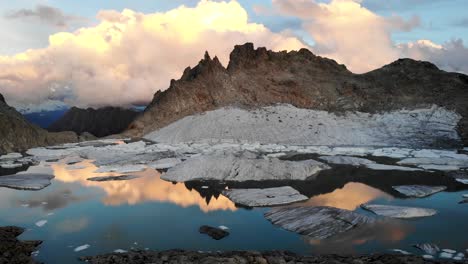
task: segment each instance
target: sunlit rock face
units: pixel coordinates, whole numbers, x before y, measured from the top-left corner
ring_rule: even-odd
[[[351,134],[358,137],[357,142],[363,141],[371,128],[378,130],[379,125],[383,132],[372,135],[372,142],[394,137],[393,142],[386,141],[385,144],[397,142],[399,146],[409,142],[397,140],[410,137],[404,134],[416,135],[420,132],[427,132],[427,139],[420,135],[413,143],[429,143],[435,146],[453,146],[454,133],[456,129],[464,143],[468,144],[468,76],[461,74],[443,72],[431,63],[402,59],[371,72],[357,75],[332,60],[316,56],[306,49],[289,52],[273,52],[262,48],[254,49],[253,44],[248,43],[234,48],[230,56],[230,61],[227,67],[223,67],[217,58],[212,59],[207,53],[196,67],[186,69],[180,79],[172,82],[166,91],[156,93],[152,102],[145,111],[130,127],[129,134],[144,135],[162,128],[182,118],[226,107],[237,107],[243,109],[254,109],[279,104],[289,104],[298,108],[315,110],[319,111],[301,117],[308,117],[307,121],[312,121],[312,130],[305,126],[297,127],[306,131],[298,132],[298,138],[275,135],[275,131],[284,132],[284,126],[298,124],[286,119],[291,116],[281,112],[271,114],[269,124],[259,118],[259,127],[266,126],[271,130],[261,142],[268,140],[288,140],[295,142],[302,140],[304,144],[311,143],[310,135],[318,131],[321,141],[320,132],[344,129],[338,123],[344,120],[351,124]],[[241,137],[235,131],[231,132],[227,129],[239,124],[243,129],[242,118],[236,119],[238,112],[243,118],[245,113],[237,109],[232,116],[223,112],[215,112],[227,118],[226,124],[208,135],[217,139],[221,137],[245,139],[260,138],[264,130],[257,131],[258,136],[252,135],[248,129]],[[314,127],[313,117],[320,117],[323,121],[323,128]],[[335,138],[336,141],[328,141],[326,145],[340,144],[345,141],[341,138]],[[211,114],[209,119],[197,119],[207,121],[207,127],[214,127],[209,121],[218,115]],[[411,113],[406,110],[425,109],[421,114],[427,118],[421,118],[420,113]],[[175,140],[188,135],[183,133],[166,139]],[[364,129],[364,133],[353,134],[354,129]],[[430,110],[433,104],[443,111]],[[294,112],[292,119],[297,119]],[[447,127],[451,128],[445,133]]]
[[[427,147],[437,145],[456,145],[461,143],[456,130],[460,117],[457,113],[438,107],[408,111],[404,110],[375,114],[356,112],[347,112],[343,114],[337,114],[321,111],[297,108],[291,105],[278,105],[252,110],[248,110],[236,108],[223,108],[198,115],[186,117],[145,136],[148,139],[160,142],[172,143],[183,142],[209,142],[213,143],[226,141],[237,142],[253,142],[304,145],[374,146],[400,146]]]

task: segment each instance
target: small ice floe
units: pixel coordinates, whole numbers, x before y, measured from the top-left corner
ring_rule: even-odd
[[[444,258],[449,259],[453,258],[453,254],[452,254],[445,252],[441,252],[439,256],[440,258]]]
[[[425,259],[434,259],[434,256],[430,255],[423,255],[421,256]]]
[[[229,230],[229,228],[227,226],[221,225],[217,227],[220,229],[225,230]]]
[[[17,159],[22,158],[22,154],[18,153],[8,153],[10,154],[2,155],[0,156],[0,160],[6,160]]]
[[[443,191],[448,187],[444,186],[436,186],[416,185],[403,185],[399,186],[392,186],[392,188],[401,193],[409,197],[414,197],[421,198],[426,197],[439,192]]]
[[[134,245],[138,245],[138,242],[134,242]]]
[[[210,187],[208,186],[203,186],[200,188],[204,189],[208,189]]]
[[[77,252],[85,250],[89,248],[91,246],[88,244],[84,244],[86,245],[79,246],[74,249],[74,252]]]
[[[182,160],[178,158],[167,158],[159,160],[149,163],[148,162],[148,167],[152,168],[156,170],[160,169],[168,169],[173,167],[178,164],[182,162]]]
[[[93,172],[97,173],[105,173],[109,172],[124,173],[139,172],[144,170],[148,167],[146,165],[138,164],[134,165],[122,165],[106,166],[102,166],[98,168],[98,169]]]
[[[0,177],[0,186],[13,189],[24,190],[40,190],[50,185],[51,181],[54,177],[54,175],[34,173],[18,173],[20,174],[9,175]]]
[[[39,255],[40,251],[33,251],[32,253],[31,251],[31,256],[36,257]]]
[[[463,260],[465,257],[464,253],[461,252],[456,255],[455,256],[453,259],[456,260]]]
[[[432,255],[436,255],[440,250],[440,249],[437,245],[428,243],[424,243],[422,244],[418,244],[414,245],[414,247],[419,249],[426,253],[427,254]]]
[[[24,207],[29,207],[31,205],[27,204],[22,204],[19,206]]]
[[[377,170],[387,171],[391,170],[402,171],[422,171],[422,169],[416,168],[407,167],[391,165],[379,164],[369,164],[365,166],[370,169]]]
[[[394,218],[399,218],[403,219],[412,218],[426,217],[436,215],[437,211],[432,209],[412,207],[395,206],[389,205],[367,204],[361,204],[361,208],[372,212],[378,215]]]
[[[3,164],[0,164],[0,168],[1,167],[5,169],[12,169],[19,168],[23,166],[23,164],[13,163],[7,163]]]
[[[121,249],[118,249],[114,250],[114,253],[127,253],[128,251]]]
[[[86,179],[89,181],[105,182],[106,181],[123,181],[130,180],[138,178],[140,178],[140,176],[132,175],[122,175],[120,176],[109,176],[93,177]]]
[[[45,220],[41,220],[35,223],[35,225],[39,227],[42,227],[49,221]]]
[[[391,249],[391,251],[399,253],[405,255],[409,255],[412,254],[408,252],[400,249]]]
[[[457,252],[455,250],[449,249],[442,249],[442,251],[450,254],[454,254]]]
[[[456,178],[455,180],[461,183],[468,185],[468,179],[466,179]]]
[[[269,206],[288,204],[301,201],[305,201],[309,198],[303,195],[293,188],[289,186],[285,186],[281,187],[260,189],[235,189],[225,190],[221,193],[234,202],[234,203],[252,207]]]
[[[47,202],[41,202],[42,205],[47,205],[49,203]]]

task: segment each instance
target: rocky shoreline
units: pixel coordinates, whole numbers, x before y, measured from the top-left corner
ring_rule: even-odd
[[[221,252],[213,253],[179,250],[159,251],[134,251],[123,253],[117,253],[88,257],[83,257],[79,259],[93,264],[116,263],[114,264],[126,263],[136,264],[151,263],[202,263],[206,264],[217,263],[229,263],[233,264],[242,263],[275,264],[286,263],[290,264],[297,263],[331,263],[335,264],[348,263],[353,263],[357,264],[364,263],[403,263],[419,264],[422,263],[456,263],[450,261],[428,260],[418,256],[382,254],[356,256],[342,255],[327,255],[305,256],[300,256],[290,252],[282,251],[257,252],[255,251],[243,251]],[[468,263],[467,261],[458,263]]]
[[[0,227],[0,264],[30,264],[37,263],[33,260],[32,256],[37,247],[43,242],[39,241],[21,241],[16,238],[23,233],[24,229],[18,227],[8,226],[6,227]]]

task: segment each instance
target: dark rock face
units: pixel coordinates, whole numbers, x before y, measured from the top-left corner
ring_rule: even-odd
[[[22,151],[32,147],[58,144],[68,142],[75,142],[79,139],[76,134],[72,132],[53,133],[49,133],[45,130],[38,127],[30,123],[18,112],[13,108],[7,105],[2,95],[0,95],[0,153],[3,153],[15,151]]]
[[[247,108],[265,106],[281,103],[287,103],[302,108],[330,111],[334,112],[355,111],[374,113],[382,111],[428,107],[435,104],[457,112],[463,117],[459,124],[459,131],[465,145],[468,144],[468,76],[457,73],[449,73],[439,70],[434,64],[408,59],[401,59],[383,67],[365,74],[354,74],[335,61],[317,56],[305,49],[288,52],[273,52],[262,48],[254,49],[253,44],[249,43],[240,46],[236,46],[230,56],[230,62],[227,68],[223,67],[215,56],[212,60],[207,53],[195,68],[187,68],[179,81],[172,80],[169,88],[163,92],[158,91],[144,113],[131,124],[128,135],[142,135],[165,126],[183,117],[227,106],[237,106]]]
[[[217,228],[209,226],[202,226],[198,229],[201,234],[205,234],[211,237],[216,240],[219,240],[229,235],[229,232],[226,231],[219,228]]]
[[[124,263],[129,264],[140,264],[153,263],[157,264],[168,263],[180,264],[202,263],[206,264],[229,263],[233,264],[248,263],[259,264],[296,263],[301,263],[305,264],[312,263],[332,263],[336,264],[361,263],[373,263],[377,264],[386,263],[405,264],[442,263],[456,263],[449,261],[426,260],[421,257],[405,255],[382,255],[378,254],[374,255],[356,256],[334,255],[304,256],[300,256],[289,252],[277,251],[267,252],[245,251],[239,251],[216,253],[202,253],[190,251],[172,250],[163,252],[147,251],[133,251],[121,254],[109,254],[100,256],[88,257],[82,257],[80,260],[95,264],[115,263],[116,264]]]
[[[16,237],[20,235],[24,232],[24,229],[17,227],[13,227],[0,227],[0,264],[20,264],[37,263],[32,259],[31,254],[42,242],[40,241],[19,241]]]
[[[64,131],[73,131],[76,133],[81,134],[85,132],[88,132],[98,137],[102,137],[120,133],[125,130],[138,114],[138,112],[131,110],[113,107],[109,107],[101,108],[96,110],[91,108],[83,109],[73,107],[68,111],[66,112],[64,116],[52,124],[47,130],[55,132]]]

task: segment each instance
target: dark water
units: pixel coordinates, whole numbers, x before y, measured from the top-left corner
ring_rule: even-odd
[[[50,186],[40,191],[22,191],[0,188],[0,225],[16,225],[29,229],[19,238],[44,241],[36,259],[48,263],[76,263],[79,256],[106,253],[119,249],[129,250],[133,248],[160,250],[177,248],[206,251],[227,250],[288,250],[303,254],[322,253],[363,253],[386,252],[390,249],[398,248],[422,255],[412,244],[424,242],[436,243],[442,248],[448,248],[460,251],[468,249],[468,204],[458,204],[464,191],[460,185],[449,184],[449,192],[439,193],[424,199],[403,199],[391,191],[390,184],[408,181],[416,176],[380,172],[375,175],[352,169],[342,168],[313,182],[292,182],[288,183],[312,198],[302,204],[312,206],[323,205],[358,211],[364,214],[371,214],[359,208],[360,204],[368,202],[434,208],[439,212],[436,216],[425,218],[391,222],[367,229],[357,229],[323,241],[314,241],[274,226],[262,216],[269,208],[239,208],[213,188],[225,187],[202,183],[174,184],[161,180],[159,172],[152,170],[136,173],[144,177],[128,181],[92,182],[85,179],[99,174],[91,173],[96,169],[89,161],[71,166],[55,165],[50,168],[30,168],[31,172],[52,170],[56,177]],[[230,228],[231,235],[219,242],[197,232],[200,225],[225,226]],[[424,179],[438,184],[447,180],[435,175]],[[91,247],[75,253],[74,248],[87,244]],[[259,186],[282,185],[286,183],[255,183]],[[34,224],[41,220],[48,220],[41,228]]]

